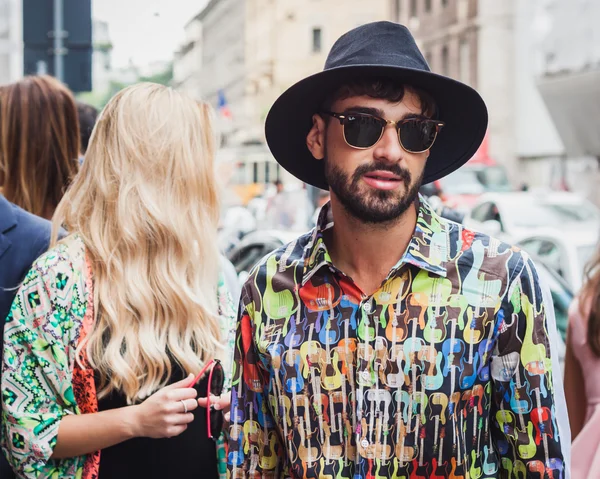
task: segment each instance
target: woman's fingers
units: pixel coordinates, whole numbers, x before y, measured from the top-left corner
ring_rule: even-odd
[[[230,407],[231,397],[230,392],[221,396],[216,396],[210,395],[210,404],[214,409],[219,410],[228,411]],[[204,398],[198,398],[198,402],[199,406],[204,408],[208,407],[208,401],[206,397]]]
[[[202,398],[198,398],[197,402],[200,407],[208,408],[208,398],[204,397]],[[215,406],[220,401],[220,397],[218,396],[211,395],[210,398],[210,405]]]
[[[194,410],[198,407],[198,404],[196,400],[192,398],[188,398],[190,399],[181,400],[176,402],[176,407],[175,412],[183,414],[190,412]]]

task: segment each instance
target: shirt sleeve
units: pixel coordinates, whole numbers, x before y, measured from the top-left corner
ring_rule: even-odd
[[[557,406],[557,398],[563,397],[562,383],[555,380],[556,361],[553,357],[555,326],[548,314],[551,304],[546,307],[539,280],[534,264],[524,252],[513,272],[504,299],[498,313],[498,329],[497,342],[491,360],[491,371],[493,386],[491,415],[492,433],[501,468],[510,475],[511,471],[520,477],[536,477],[549,471],[560,471],[560,477],[568,467],[563,448],[570,438],[564,437],[558,425],[558,416],[563,406]]]
[[[228,470],[230,479],[263,477],[272,478],[286,477],[284,451],[269,402],[269,374],[260,359],[254,336],[254,303],[245,304],[243,291],[237,325],[234,356],[234,368],[232,392],[230,439],[228,457]]]
[[[81,306],[80,299],[72,287],[75,275],[69,262],[55,263],[48,269],[41,266],[42,262],[38,260],[26,277],[15,298],[6,322],[4,333],[4,352],[1,381],[3,410],[1,443],[3,451],[18,476],[23,478],[52,477],[74,478],[84,462],[85,456],[52,461],[51,456],[56,443],[59,424],[62,417],[78,411],[72,387],[72,369],[70,365],[69,344],[72,338],[73,322],[69,320],[72,308]]]

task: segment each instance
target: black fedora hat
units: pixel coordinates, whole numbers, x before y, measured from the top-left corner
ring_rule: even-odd
[[[316,160],[306,146],[306,137],[312,125],[312,116],[319,111],[327,97],[343,84],[361,78],[390,78],[402,84],[415,86],[429,93],[435,101],[437,108],[436,119],[446,122],[430,152],[424,174],[424,183],[428,183],[447,175],[466,163],[475,154],[483,139],[487,128],[488,116],[484,101],[474,89],[458,81],[431,72],[428,65],[407,28],[395,23],[382,21],[363,25],[345,34],[336,41],[327,58],[324,70],[300,81],[284,92],[276,101],[268,113],[265,128],[267,142],[272,153],[280,165],[300,180],[322,189],[329,189],[324,173],[323,161]]]

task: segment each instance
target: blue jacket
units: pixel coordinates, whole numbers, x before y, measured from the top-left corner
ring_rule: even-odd
[[[33,215],[7,201],[4,197],[0,194],[0,345],[2,345],[5,320],[9,312],[14,297],[21,282],[29,270],[33,262],[48,249],[51,230],[51,222]],[[7,479],[15,477],[4,456],[0,453],[0,479]],[[2,350],[0,346],[0,358]]]

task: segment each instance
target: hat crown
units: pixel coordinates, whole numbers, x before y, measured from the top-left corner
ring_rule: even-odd
[[[396,23],[385,21],[380,21],[362,25],[344,34],[334,44],[325,62],[325,70],[347,66],[362,65],[375,65],[399,67],[430,71],[428,64],[419,49],[410,31],[404,26]]]

